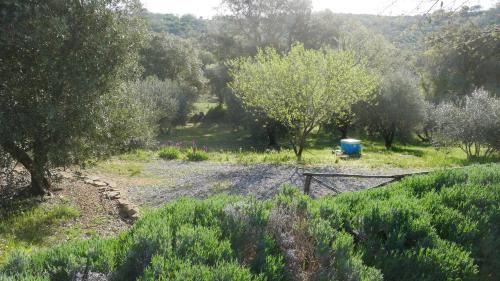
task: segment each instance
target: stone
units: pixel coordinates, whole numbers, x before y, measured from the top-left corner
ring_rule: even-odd
[[[106,194],[109,198],[114,199],[116,199],[120,197],[120,193],[115,191],[109,191],[111,192],[107,192]]]
[[[109,185],[108,184],[102,181],[98,180],[94,180],[92,184],[97,187],[101,187]]]
[[[87,184],[92,184],[95,182],[91,179],[86,179],[83,181]]]
[[[125,205],[130,204],[125,198],[119,198],[118,200],[118,204],[121,205]]]
[[[136,214],[138,214],[138,210],[134,207],[136,206],[129,204],[131,205],[124,205],[123,207],[128,216],[131,217]]]
[[[108,186],[112,188],[116,188],[117,187],[115,182],[111,181],[107,181]]]

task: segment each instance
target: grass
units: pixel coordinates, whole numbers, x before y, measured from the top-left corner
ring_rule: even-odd
[[[437,149],[429,145],[417,144],[402,144],[396,143],[391,150],[387,150],[381,141],[363,140],[363,148],[362,157],[343,160],[335,156],[332,152],[338,146],[338,141],[332,136],[316,132],[308,142],[307,147],[303,155],[303,165],[337,165],[343,167],[359,167],[368,168],[387,167],[410,168],[431,168],[461,166],[480,163],[499,162],[500,156],[488,159],[482,159],[468,160],[463,152],[458,148]],[[161,141],[166,142],[189,143],[195,140],[199,147],[206,145],[209,149],[209,160],[220,162],[231,162],[248,164],[259,163],[291,164],[296,163],[296,158],[292,150],[286,149],[279,151],[265,151],[265,143],[256,144],[248,132],[238,131],[226,125],[218,125],[208,126],[188,124],[187,126],[178,128],[169,136],[162,136]]]
[[[308,165],[331,165],[350,168],[379,168],[388,167],[408,169],[414,168],[418,169],[448,167],[454,167],[495,162],[500,162],[500,154],[488,159],[482,158],[469,160],[459,148],[445,148],[437,149],[431,146],[417,143],[411,144],[395,143],[392,149],[387,150],[381,141],[371,140],[361,137],[363,146],[362,156],[358,158],[341,159],[332,152],[338,148],[338,140],[329,135],[315,132],[310,139],[304,152],[301,164]],[[179,144],[185,149],[189,148],[195,142],[197,147],[208,147],[208,160],[216,162],[226,162],[246,164],[268,163],[275,164],[297,164],[294,151],[285,148],[280,151],[266,149],[265,143],[256,143],[248,132],[235,130],[231,126],[214,124],[209,126],[189,124],[186,126],[177,128],[171,135],[160,137],[160,143],[166,144],[171,143]],[[158,159],[158,151],[150,151],[139,150],[120,155],[108,161],[98,163],[96,167],[99,171],[121,175],[134,176],[143,174],[145,163]],[[186,155],[181,155],[180,160],[189,160]]]
[[[66,228],[64,224],[80,215],[79,211],[68,204],[48,205],[39,204],[33,199],[12,200],[8,205],[2,206],[0,210],[0,263],[2,263],[7,255],[13,250],[25,249],[29,251],[34,248],[42,248],[51,246],[62,240],[80,236],[80,230],[72,227]]]
[[[216,107],[218,104],[217,100],[214,96],[210,95],[204,95],[199,98],[197,102],[194,103],[194,107],[192,113],[197,113],[202,112],[206,114],[210,108]]]
[[[144,167],[144,163],[137,162],[137,160],[131,158],[130,160],[120,160],[120,156],[118,156],[118,160],[114,159],[98,163],[95,168],[100,171],[107,173],[109,173],[128,176],[133,177],[142,174]],[[152,159],[152,155],[148,160]],[[145,159],[141,161],[146,161]]]

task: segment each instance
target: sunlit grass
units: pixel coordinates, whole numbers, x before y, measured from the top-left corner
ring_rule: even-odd
[[[332,149],[317,149],[313,148],[305,150],[301,164],[310,165],[335,165],[341,167],[363,167],[367,168],[388,167],[413,168],[422,168],[445,167],[460,166],[473,163],[494,162],[495,158],[489,161],[486,159],[471,161],[467,160],[464,154],[459,149],[439,150],[429,147],[406,146],[404,150],[397,147],[393,150],[387,150],[381,146],[373,145],[363,150],[361,158],[354,158],[342,159],[334,154]],[[259,163],[292,164],[297,163],[295,155],[292,150],[284,150],[280,151],[256,152],[246,151],[218,151],[209,153],[210,160],[215,161],[242,163],[246,164]],[[411,151],[406,150],[411,147]]]
[[[96,169],[105,173],[109,173],[122,175],[133,176],[139,175],[143,172],[144,168],[144,163],[140,162],[136,162],[135,160],[119,160],[121,156],[117,156],[118,160],[117,159],[113,159],[106,161],[98,163],[95,167]]]
[[[479,163],[500,162],[500,155],[489,159],[482,158],[468,161],[465,154],[458,148],[445,148],[437,149],[429,145],[417,144],[403,144],[397,143],[388,151],[381,141],[367,140],[361,136],[363,149],[361,158],[351,158],[343,159],[335,155],[334,150],[338,148],[338,140],[329,135],[315,132],[309,140],[303,155],[303,159],[299,164],[310,165],[329,165],[341,167],[352,167],[373,168],[386,167],[409,168],[431,168],[461,166]],[[161,143],[177,143],[185,149],[195,145],[199,148],[208,147],[208,161],[249,164],[263,163],[282,164],[297,164],[296,157],[293,151],[285,147],[279,151],[266,149],[266,143],[256,143],[248,132],[235,130],[230,125],[214,125],[208,126],[188,124],[187,126],[177,128],[173,133],[160,139]],[[99,171],[132,176],[141,174],[145,163],[159,158],[158,151],[151,151],[137,150],[132,152],[115,157],[110,161],[102,162],[97,165]],[[188,160],[183,154],[179,160],[184,161]]]
[[[4,206],[5,208],[0,209],[0,263],[2,263],[7,255],[12,251],[21,249],[29,251],[34,248],[39,248],[48,247],[65,240],[76,237],[80,235],[80,230],[72,227],[68,228],[64,227],[64,223],[80,215],[79,211],[67,204],[47,205],[42,205],[38,204],[32,199],[10,201],[8,206]]]

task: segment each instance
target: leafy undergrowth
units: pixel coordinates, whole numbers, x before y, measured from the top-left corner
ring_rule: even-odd
[[[150,212],[129,230],[112,239],[97,239],[65,245],[29,254],[18,252],[12,255],[4,266],[0,268],[0,278],[43,280],[69,280],[78,273],[89,272],[106,274],[110,280],[500,280],[500,274],[500,181],[500,165],[491,164],[456,170],[438,171],[428,175],[407,178],[400,182],[382,188],[315,200],[303,195],[293,187],[284,188],[274,200],[260,201],[247,197],[216,196],[204,200],[182,199]]]

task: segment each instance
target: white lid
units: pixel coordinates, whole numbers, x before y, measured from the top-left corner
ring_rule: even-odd
[[[348,138],[349,139],[341,139],[341,143],[346,144],[360,144],[361,142],[360,140]]]

